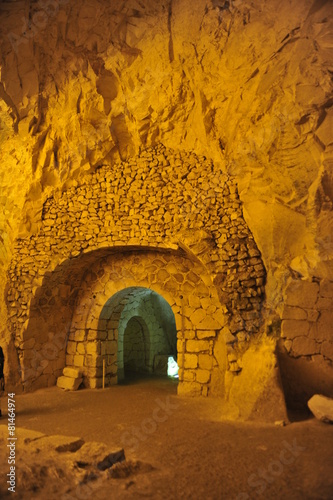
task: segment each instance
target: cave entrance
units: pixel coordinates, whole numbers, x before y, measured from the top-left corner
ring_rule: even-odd
[[[107,301],[101,313],[99,331],[104,325],[106,338],[101,351],[105,353],[106,361],[106,377],[112,378],[115,373],[115,363],[118,383],[148,376],[177,376],[176,362],[177,358],[177,334],[175,316],[169,304],[162,296],[150,289],[141,287],[131,287],[118,292]],[[173,365],[173,371],[171,371],[171,365]]]

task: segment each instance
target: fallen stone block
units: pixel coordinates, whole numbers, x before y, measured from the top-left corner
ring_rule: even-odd
[[[67,390],[77,390],[81,384],[83,379],[81,378],[83,377],[78,378],[74,378],[66,376],[62,376],[57,378],[57,386],[60,388]]]
[[[316,394],[308,402],[308,406],[311,411],[317,419],[323,422],[328,423],[333,423],[333,399],[325,396]]]

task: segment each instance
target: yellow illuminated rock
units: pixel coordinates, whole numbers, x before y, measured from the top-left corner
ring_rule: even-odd
[[[124,287],[149,286],[168,302],[176,319],[181,364],[180,393],[228,395],[232,405],[242,398],[246,407],[237,413],[251,418],[275,376],[274,346],[281,333],[285,380],[306,360],[329,374],[325,384],[319,374],[316,389],[328,393],[332,376],[332,332],[329,326],[333,307],[333,199],[332,70],[333,8],[331,3],[293,0],[267,0],[262,2],[202,0],[86,2],[60,0],[52,10],[42,3],[4,2],[0,4],[1,57],[0,62],[0,344],[4,349],[6,383],[29,390],[54,384],[64,368],[82,368],[89,387],[101,387],[101,374],[88,375],[88,367],[100,368],[100,348],[108,358],[108,381],[115,380],[116,326],[100,326],[102,306]],[[116,266],[116,252],[122,262],[126,249],[134,252],[124,277]],[[100,303],[90,303],[82,290],[96,291]],[[88,274],[104,258],[106,265],[95,278]],[[82,318],[89,317],[90,338]],[[150,263],[142,254],[152,252]]]

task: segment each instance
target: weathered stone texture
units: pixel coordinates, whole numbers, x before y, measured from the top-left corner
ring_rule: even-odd
[[[285,347],[292,357],[308,356],[309,358],[321,353],[329,364],[332,364],[333,358],[332,346],[333,340],[333,312],[331,305],[333,298],[333,283],[326,279],[317,282],[295,281],[290,284],[286,291],[286,302],[282,314],[282,336],[285,340]]]

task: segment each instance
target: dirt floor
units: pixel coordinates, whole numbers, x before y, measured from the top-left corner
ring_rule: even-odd
[[[253,499],[333,499],[333,427],[311,418],[296,421],[285,426],[271,424],[231,422],[221,420],[221,401],[210,398],[181,398],[176,396],[176,381],[168,379],[154,379],[150,378],[108,388],[104,390],[80,390],[76,392],[65,392],[55,387],[16,397],[16,425],[15,472],[16,492],[13,498],[24,499],[36,498],[52,500],[97,499],[224,499],[240,500]],[[7,491],[6,476],[9,472],[7,438],[7,398],[1,398],[2,417],[0,421],[1,471],[0,498],[10,498],[11,493]],[[110,467],[111,457],[103,461],[109,454],[124,448],[126,459]],[[49,439],[31,431],[58,437]]]

